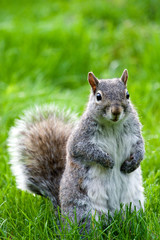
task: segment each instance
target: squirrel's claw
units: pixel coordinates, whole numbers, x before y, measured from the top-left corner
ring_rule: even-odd
[[[102,163],[101,163],[104,168],[108,168],[112,169],[114,166],[114,162],[110,156],[107,156],[107,160],[106,160]]]
[[[120,169],[122,171],[120,172],[126,173],[130,173],[137,169],[140,165],[140,162],[136,161],[135,159],[131,160],[130,159],[128,160],[129,159],[125,160]]]
[[[114,162],[115,161],[111,160],[109,162],[109,168],[111,168],[111,170],[114,166]]]

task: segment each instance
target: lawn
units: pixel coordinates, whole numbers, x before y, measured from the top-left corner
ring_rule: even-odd
[[[93,239],[96,235],[98,239],[158,239],[160,235],[160,133],[160,79],[159,75],[160,67],[160,4],[158,0],[147,0],[143,1],[133,0],[129,1],[123,0],[102,1],[80,0],[56,1],[46,0],[21,0],[1,0],[0,7],[0,190],[0,239],[76,239],[80,239],[76,225],[68,232],[57,225],[56,220],[51,202],[47,199],[24,192],[16,188],[15,179],[12,175],[9,164],[9,156],[7,150],[7,142],[8,132],[15,120],[25,109],[37,104],[49,103],[54,102],[61,108],[65,106],[81,115],[86,105],[90,89],[87,80],[87,73],[92,70],[98,78],[105,78],[120,77],[126,67],[129,72],[128,89],[132,100],[138,111],[143,127],[143,135],[145,140],[146,152],[142,167],[146,200],[145,204],[145,212],[138,215],[128,213],[122,223],[121,216],[117,213],[112,222],[108,224],[106,231],[101,230],[102,223],[99,223],[99,229],[86,236],[86,239]]]

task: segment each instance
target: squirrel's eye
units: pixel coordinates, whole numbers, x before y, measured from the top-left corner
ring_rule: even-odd
[[[126,98],[129,99],[130,96],[127,90],[126,94]]]
[[[96,96],[97,100],[97,101],[101,101],[102,97],[100,93],[98,92]]]

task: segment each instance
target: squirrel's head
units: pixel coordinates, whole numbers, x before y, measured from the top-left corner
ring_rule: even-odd
[[[117,122],[121,120],[128,114],[129,110],[130,103],[129,98],[129,94],[127,90],[127,85],[128,73],[126,69],[125,69],[122,74],[121,78],[106,79],[100,79],[102,80],[97,79],[93,73],[91,72],[88,73],[88,79],[89,83],[91,86],[91,94],[89,104],[89,109],[92,109],[93,115],[94,113],[96,117],[102,117],[109,121],[113,122]]]

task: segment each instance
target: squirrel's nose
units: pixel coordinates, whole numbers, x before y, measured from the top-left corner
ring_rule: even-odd
[[[113,106],[112,105],[111,110],[112,115],[117,116],[119,116],[122,111],[122,107],[120,106]]]

